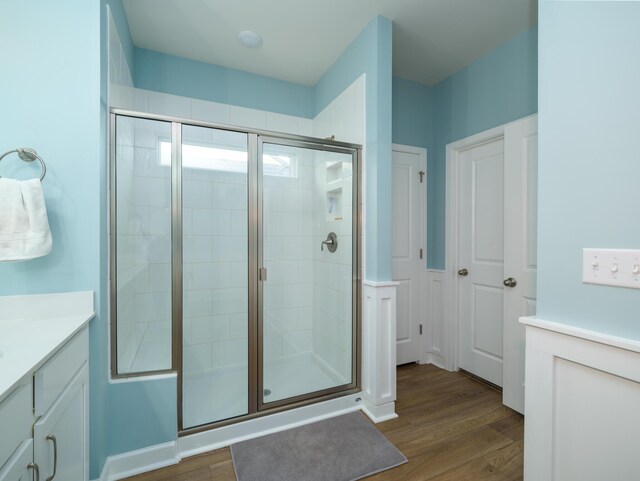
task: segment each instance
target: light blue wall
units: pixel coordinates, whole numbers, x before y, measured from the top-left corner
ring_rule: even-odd
[[[435,110],[434,115],[434,148],[430,150],[428,161],[428,267],[438,269],[444,269],[445,259],[445,169],[446,163],[445,150],[447,144],[474,134],[532,114],[537,113],[537,29],[533,28],[517,36],[446,79],[434,87]]]
[[[134,82],[136,87],[156,91],[245,107],[310,118],[314,117],[314,103],[313,88],[306,86],[205,63],[143,49],[135,48]]]
[[[366,278],[375,281],[391,280],[391,154],[392,132],[392,24],[389,19],[376,16],[349,46],[315,86],[315,112],[318,113],[352,83],[364,73],[366,77],[365,110],[366,159],[365,180],[367,186],[366,193],[366,220],[365,231],[367,248],[366,267]]]
[[[106,3],[109,4],[114,21],[125,55],[130,72],[133,72],[134,58],[134,46],[125,9],[123,4],[123,0],[106,0]]]
[[[109,420],[109,437],[110,455],[123,453],[162,443],[173,441],[177,440],[177,382],[175,377],[166,379],[138,382],[127,382],[109,385],[109,404],[111,408],[111,414]]]
[[[430,149],[433,145],[434,139],[434,87],[397,77],[393,77],[393,94],[392,137],[394,143]]]
[[[96,379],[101,387],[96,399],[106,403],[106,414],[92,420],[92,432],[101,433],[104,439],[99,439],[104,445],[101,449],[108,455],[113,455],[175,440],[177,435],[177,396],[176,379],[148,380],[130,380],[121,383],[107,384],[109,368],[107,351],[108,343],[108,335],[106,325],[100,336],[100,347],[92,355],[93,383]],[[130,37],[129,30],[121,0],[102,0],[103,6],[102,57],[102,110],[104,123],[101,127],[101,132],[105,140],[103,167],[101,171],[102,186],[101,201],[101,239],[105,240],[101,253],[101,294],[105,307],[108,302],[107,280],[108,276],[107,253],[107,220],[106,165],[107,105],[106,100],[108,67],[107,44],[108,20],[106,16],[106,3],[110,6],[125,53],[128,48],[123,38]],[[92,479],[97,478],[104,464],[99,458],[91,463]],[[131,44],[131,55],[133,55],[133,45]]]
[[[539,173],[538,316],[542,319],[570,324],[619,336],[640,340],[640,327],[637,310],[640,305],[640,291],[636,290],[581,284],[581,260],[583,247],[640,248],[639,206],[637,188],[640,177],[640,157],[637,144],[640,123],[640,2],[543,1],[539,4],[540,52]]]
[[[48,170],[43,185],[53,238],[53,253],[34,261],[0,264],[0,295],[90,290],[95,291],[97,316],[90,325],[91,408],[91,466],[101,466],[106,456],[106,371],[98,373],[106,355],[106,307],[99,294],[101,286],[101,247],[107,239],[101,237],[100,227],[102,167],[100,55],[100,3],[81,0],[3,0],[0,18],[0,63],[3,67],[0,77],[0,94],[3,100],[0,110],[0,151],[26,146],[35,148],[47,163]],[[18,175],[17,168],[26,173],[25,164],[13,158],[6,158],[0,167],[0,175]]]

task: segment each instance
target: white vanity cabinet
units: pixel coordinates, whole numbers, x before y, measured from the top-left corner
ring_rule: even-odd
[[[29,466],[33,459],[32,429],[34,421],[32,405],[33,387],[31,379],[27,379],[18,385],[0,404],[0,481],[31,481]]]
[[[88,383],[88,369],[86,363],[84,367],[78,372],[72,381],[45,416],[39,419],[34,426],[34,462],[38,465],[41,475],[45,479],[72,481],[84,481],[88,479],[87,452],[87,405]]]
[[[52,353],[45,357],[39,365],[21,381],[21,385],[0,403],[0,481],[88,481],[88,329],[86,323],[73,337]]]
[[[88,329],[84,328],[34,375],[34,412],[38,418],[33,429],[34,451],[34,462],[38,466],[43,479],[66,481],[88,481]]]
[[[33,440],[29,439],[24,441],[15,453],[0,471],[0,481],[39,481],[40,478],[38,469],[32,461],[33,455]],[[37,471],[37,474],[32,474]]]

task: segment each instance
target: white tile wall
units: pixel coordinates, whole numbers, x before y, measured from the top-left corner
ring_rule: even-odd
[[[162,115],[174,116],[182,118],[191,118],[191,108],[192,100],[185,97],[150,91],[148,94],[148,105],[151,112]]]
[[[160,167],[155,143],[149,144],[146,139],[150,136],[170,134],[170,126],[162,123],[121,118],[118,122],[117,164],[117,264],[118,366],[121,373],[139,371],[167,369],[171,368],[171,300],[170,261],[171,257],[170,232],[170,180],[167,167]]]
[[[235,106],[230,106],[230,121],[231,125],[239,126],[264,130],[266,127],[266,118],[267,112],[258,110]]]
[[[295,156],[297,164],[295,177],[264,176],[264,211],[263,215],[264,235],[264,252],[265,266],[268,270],[268,281],[264,286],[265,355],[268,362],[284,356],[312,351],[312,324],[306,316],[312,313],[313,299],[313,195],[313,154],[299,149],[288,149]],[[273,118],[283,123],[282,128],[289,119],[280,116]],[[272,364],[267,362],[265,369],[273,369]]]
[[[230,124],[230,105],[206,101],[202,100],[192,99],[192,118],[213,123],[226,124]]]
[[[347,381],[351,381],[352,337],[352,217],[353,171],[351,162],[343,162],[339,168],[331,171],[333,178],[327,179],[327,160],[337,160],[334,154],[318,152],[315,161],[315,220],[318,237],[326,236],[331,230],[338,235],[339,248],[334,254],[316,249],[314,257],[314,278],[313,351],[327,364],[329,368]],[[365,79],[363,75],[357,80],[318,115],[314,121],[314,136],[322,138],[335,135],[336,140],[364,145],[364,107]],[[335,216],[328,214],[328,195],[337,199],[341,220],[331,220]],[[327,194],[327,182],[334,179],[331,188],[340,187],[340,192]]]
[[[133,81],[124,51],[122,47],[116,27],[110,11],[109,12],[108,47],[109,69],[109,80],[110,98],[118,98],[118,102],[133,102]]]
[[[313,124],[314,137],[323,138],[335,135],[336,140],[341,141],[365,145],[365,75],[362,75],[315,117]]]

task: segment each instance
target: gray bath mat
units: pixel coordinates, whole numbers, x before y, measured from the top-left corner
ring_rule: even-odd
[[[233,463],[238,481],[354,481],[408,462],[406,457],[385,438],[375,426],[368,422],[360,412],[352,413],[231,445]]]

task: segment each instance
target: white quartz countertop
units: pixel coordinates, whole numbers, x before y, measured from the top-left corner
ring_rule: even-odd
[[[566,324],[548,321],[540,319],[534,316],[528,317],[521,317],[519,322],[525,325],[583,339],[631,351],[640,353],[640,341],[611,335]]]
[[[55,294],[12,296],[0,297],[0,400],[12,391],[20,381],[34,372],[55,352],[70,339],[95,316],[93,296],[93,291]]]

